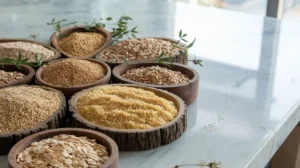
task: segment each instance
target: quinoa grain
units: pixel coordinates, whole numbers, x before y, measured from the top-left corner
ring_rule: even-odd
[[[60,41],[59,41],[58,45],[62,50],[71,55],[77,57],[84,56],[88,55],[92,53],[96,50],[100,48],[105,42],[106,39],[102,34],[90,32],[75,32],[64,38]]]
[[[0,133],[4,133],[15,132],[27,129],[31,129],[40,123],[44,121],[58,109],[61,101],[58,94],[52,91],[49,91],[41,88],[28,86],[17,86],[15,87],[11,87],[0,89]]]
[[[103,78],[106,74],[105,70],[100,64],[92,62],[87,60],[71,59],[64,59],[66,60],[59,61],[52,63],[45,67],[42,73],[41,78],[47,83],[57,86],[68,87],[72,87],[81,86],[93,83]]]

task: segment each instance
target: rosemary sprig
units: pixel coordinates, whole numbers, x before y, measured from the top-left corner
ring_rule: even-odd
[[[40,57],[39,59],[38,53],[35,55],[36,63],[31,63],[27,61],[30,60],[26,58],[24,59],[23,59],[21,54],[20,52],[17,59],[7,58],[0,59],[0,64],[3,68],[4,67],[4,63],[14,64],[19,69],[21,69],[20,65],[27,65],[31,66],[35,68],[38,68],[42,66],[43,61],[43,57]]]
[[[196,40],[196,38],[194,38],[194,40],[192,42],[185,46],[181,45],[181,42],[190,42],[184,38],[188,35],[181,30],[180,30],[178,34],[179,35],[179,39],[174,43],[172,43],[172,45],[173,49],[178,48],[179,50],[180,55],[183,56],[188,57],[188,49],[192,47],[194,44]],[[155,61],[158,63],[169,62],[172,66],[173,62],[171,58],[171,53],[169,53],[169,55],[164,54],[166,53],[161,53],[156,59]],[[188,60],[197,65],[203,66],[202,64],[202,60],[198,60],[195,56],[195,59],[193,60]],[[165,59],[165,57],[168,57],[168,59]]]
[[[111,32],[113,40],[112,39],[112,43],[113,43],[118,41],[125,36],[126,36],[129,38],[136,38],[136,35],[134,34],[138,33],[137,28],[137,26],[130,29],[128,25],[129,21],[133,20],[131,17],[127,16],[122,16],[118,19],[117,23],[112,24],[108,24],[113,26],[112,27],[112,32]],[[73,21],[75,22],[67,22],[67,20],[65,19],[60,20],[56,21],[54,17],[47,25],[49,25],[53,27],[53,28],[56,32],[60,32],[62,27],[70,25],[75,25],[79,22]],[[94,31],[94,28],[98,28],[99,27],[104,28],[108,25],[107,24],[103,22],[105,20],[102,18],[98,19],[100,20],[93,19],[92,23],[84,22],[85,28],[88,31]],[[110,17],[106,17],[108,18],[105,18],[106,22],[109,21],[114,20]]]
[[[64,19],[56,21],[54,17],[51,21],[52,22],[47,23],[47,25],[51,25],[56,32],[60,32],[62,27],[70,25],[76,25],[77,22],[76,21],[72,22],[66,23],[67,21],[68,20]]]

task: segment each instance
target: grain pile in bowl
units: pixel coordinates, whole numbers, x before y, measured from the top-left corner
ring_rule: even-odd
[[[131,39],[123,41],[120,42],[114,45],[103,53],[101,56],[103,59],[113,61],[122,61],[124,60],[124,56],[126,56],[126,59],[130,61],[135,60],[146,60],[153,59],[159,56],[162,52],[168,55],[169,53],[178,51],[178,48],[173,48],[171,42],[167,40],[152,38],[134,38],[136,39]]]
[[[147,84],[162,85],[174,85],[184,83],[189,81],[189,79],[187,75],[183,74],[179,71],[174,71],[165,67],[155,66],[149,66],[151,67],[147,67],[135,68],[131,69],[122,74],[122,77],[138,82]]]
[[[38,54],[39,58],[42,57],[43,57],[44,60],[54,59],[55,58],[55,54],[53,50],[48,49],[45,47],[44,46],[33,43],[27,42],[17,41],[19,42],[6,42],[0,43],[0,58],[8,58],[17,59],[19,55],[20,52],[21,54],[23,59],[27,59],[30,61],[35,62],[36,60],[36,54]]]
[[[40,123],[48,119],[53,113],[57,111],[60,105],[60,98],[58,93],[41,88],[28,86],[14,86],[16,87],[11,87],[0,89],[0,133],[7,133],[21,131],[26,129],[30,129],[34,127]]]
[[[80,115],[87,120],[97,125],[103,126],[111,128],[124,129],[146,129],[158,127],[171,121],[177,116],[178,112],[174,102],[171,101],[157,95],[153,92],[149,91],[139,88],[123,86],[110,86],[108,85],[95,88],[79,96],[76,103],[76,108]]]
[[[90,139],[86,137],[81,137],[72,135],[62,134],[50,138],[44,139],[38,142],[34,142],[27,148],[17,155],[17,163],[23,168],[44,168],[48,167],[57,168],[97,168],[105,163],[109,158],[109,154],[106,148],[102,145],[97,143],[94,139]]]
[[[45,66],[43,71],[41,77],[46,83],[51,84],[56,86],[67,87],[73,87],[82,86],[94,83],[98,81],[104,77],[106,73],[106,71],[100,64],[86,60],[72,59],[63,59],[65,60],[55,62],[50,64],[47,66]]]
[[[81,56],[85,56],[91,54],[98,49],[105,43],[106,39],[102,34],[90,32],[76,32],[69,35],[58,42],[58,46],[65,52],[73,56],[79,57]]]
[[[23,74],[23,73],[15,71],[11,72],[3,71],[5,70],[0,70],[0,85],[6,84],[18,81],[19,80],[20,80],[26,76],[26,75]]]

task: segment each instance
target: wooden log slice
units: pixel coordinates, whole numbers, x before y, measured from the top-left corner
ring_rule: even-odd
[[[86,26],[72,26],[63,29],[59,32],[55,32],[51,35],[50,39],[52,46],[62,53],[63,56],[70,58],[94,58],[96,54],[103,50],[106,47],[111,44],[112,38],[110,32],[102,28],[98,27],[99,28],[94,28],[90,31],[86,30]],[[79,56],[74,56],[64,51],[60,48],[58,44],[60,40],[69,35],[75,32],[89,32],[98,33],[102,35],[106,38],[106,40],[103,45],[99,47],[100,48],[96,50],[92,53],[87,55]]]
[[[52,51],[53,51],[55,56],[53,58],[45,59],[44,58],[43,63],[47,63],[54,60],[61,58],[61,56],[60,52],[55,49],[52,47],[43,43],[37,41],[25,39],[16,39],[4,38],[0,38],[0,43],[13,42],[25,42],[32,43],[43,46],[44,47]],[[36,61],[27,61],[31,63],[36,63]]]
[[[103,133],[107,135],[113,139],[117,143],[119,150],[124,151],[128,151],[147,150],[159,147],[159,146],[168,144],[174,141],[180,137],[185,131],[187,127],[187,110],[185,105],[182,99],[175,95],[166,91],[158,89],[137,85],[124,84],[113,84],[109,86],[125,86],[139,88],[149,91],[153,92],[158,96],[162,97],[168,100],[173,101],[178,110],[178,115],[170,122],[159,127],[154,128],[150,129],[120,129],[110,128],[102,126],[96,125],[88,121],[79,114],[76,108],[76,103],[79,96],[96,88],[106,86],[104,85],[95,87],[83,90],[75,94],[69,101],[69,109],[72,114],[71,125],[73,127],[86,128],[98,131]]]
[[[64,96],[63,93],[57,90],[48,87],[40,86],[35,86],[32,85],[27,87],[36,87],[55,92],[59,94],[60,99],[60,103],[59,107],[52,115],[48,117],[48,119],[32,128],[33,129],[28,129],[17,132],[5,133],[0,133],[0,155],[7,154],[14,145],[19,141],[24,138],[28,136],[44,130],[52,129],[57,128],[64,126],[65,122],[65,117],[66,101]],[[26,86],[28,85],[20,85],[16,86],[9,86],[11,87],[15,87]]]
[[[112,69],[116,66],[125,62],[123,61],[115,61],[107,60],[103,58],[102,59],[102,54],[113,47],[113,45],[108,47],[107,47],[100,52],[95,56],[95,59],[102,61],[108,64]],[[187,65],[188,63],[188,58],[186,56],[182,55],[181,56],[179,52],[173,52],[171,56],[171,60],[175,63],[177,63]],[[173,42],[176,43],[177,41],[173,39],[169,38],[161,37],[142,37],[145,38],[153,38],[160,39]],[[147,62],[155,60],[156,59],[148,59],[146,60],[130,61],[130,63],[138,63]],[[166,57],[161,58],[164,60],[168,60],[170,58]],[[186,46],[186,45],[181,43],[181,45]]]

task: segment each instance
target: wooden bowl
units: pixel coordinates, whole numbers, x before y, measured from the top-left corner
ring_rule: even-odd
[[[141,130],[143,129],[118,129],[112,128],[96,125],[88,121],[80,115],[77,111],[76,104],[77,100],[80,95],[92,90],[96,88],[105,86],[106,85],[99,86],[92,88],[86,89],[82,91],[75,94],[69,101],[69,110],[72,114],[71,125],[73,127],[87,128],[101,132],[107,135],[113,139],[118,144],[119,150],[124,151],[128,151],[147,150],[171,143],[177,139],[185,132],[187,125],[187,111],[186,107],[184,103],[180,98],[173,94],[163,90],[152,88],[147,87],[139,85],[123,84],[112,84],[108,86],[116,85],[132,87],[144,89],[145,90],[154,92],[155,94],[168,100],[173,101],[178,110],[178,114],[175,119],[168,123],[156,128]]]
[[[124,63],[124,61],[117,61],[107,60],[103,58],[102,59],[102,54],[108,50],[110,50],[114,45],[107,47],[96,55],[95,58],[96,59],[102,61],[106,63],[112,68],[113,68],[118,65]],[[182,64],[187,65],[188,61],[186,56],[181,56],[179,52],[173,52],[171,57],[173,62]],[[142,37],[145,38],[151,38],[160,39],[173,42],[176,43],[177,41],[173,39],[164,37]],[[150,60],[149,59],[145,60],[129,61],[132,63],[137,63],[153,61],[155,59]],[[169,58],[165,56],[163,60],[168,60]],[[181,45],[186,46],[186,45],[181,43]]]
[[[91,84],[81,86],[73,87],[63,87],[50,84],[45,82],[41,77],[45,66],[39,68],[36,73],[36,81],[35,81],[37,85],[41,85],[51,87],[61,91],[65,94],[66,98],[68,99],[75,93],[87,88],[92,87],[99,85],[107,84],[110,82],[111,76],[111,70],[109,66],[106,63],[92,59],[84,59],[101,65],[106,71],[106,75],[101,79],[98,81]],[[49,63],[49,64],[60,61],[64,60],[65,59],[61,59]],[[69,57],[68,59],[70,59]]]
[[[32,85],[27,87],[36,87],[51,91],[58,93],[61,101],[59,107],[52,115],[48,117],[48,119],[41,123],[40,123],[33,128],[32,129],[28,129],[17,132],[5,133],[0,133],[0,155],[5,154],[7,154],[12,147],[19,141],[24,138],[35,133],[45,130],[57,128],[64,126],[65,122],[65,117],[66,101],[64,96],[63,93],[57,90],[48,87],[38,86],[37,86]],[[9,86],[11,87],[15,87],[26,86],[28,85],[20,85],[16,86]]]
[[[0,88],[6,87],[9,86],[25,84],[31,84],[33,80],[35,75],[35,71],[32,67],[25,65],[20,65],[21,70],[17,68],[16,65],[10,64],[3,64],[3,66],[0,65],[0,70],[3,70],[7,72],[11,72],[15,71],[20,72],[25,75],[26,75],[25,77],[17,81],[5,84],[0,84]]]
[[[84,28],[87,26],[73,26],[61,30],[60,32],[55,32],[51,35],[50,39],[52,46],[53,46],[59,51],[63,54],[63,56],[70,58],[94,58],[97,53],[98,53],[111,43],[112,39],[110,32],[109,32],[102,28],[93,28],[94,31],[88,31]],[[106,39],[105,43],[98,49],[96,50],[92,53],[88,55],[80,56],[73,56],[70,54],[69,54],[61,49],[58,44],[61,39],[63,39],[59,36],[61,36],[65,37],[75,32],[92,32],[102,34]]]
[[[52,47],[43,43],[36,41],[24,39],[14,39],[4,38],[0,38],[0,43],[11,42],[19,42],[17,41],[23,42],[27,42],[32,43],[43,46],[44,47],[48,49],[53,51],[55,56],[52,58],[48,59],[44,59],[43,62],[43,63],[47,63],[56,59],[62,58],[61,57],[61,56],[60,52],[55,49]],[[36,61],[27,61],[31,63],[36,63]]]
[[[31,143],[38,141],[40,141],[44,139],[53,137],[57,135],[64,134],[69,134],[77,136],[85,136],[92,139],[96,139],[96,143],[97,142],[107,148],[110,155],[110,157],[105,164],[104,164],[98,167],[101,168],[118,168],[119,166],[119,157],[118,148],[116,144],[112,139],[105,135],[95,131],[85,129],[71,128],[63,128],[59,129],[54,129],[37,133],[30,136],[22,140],[15,145],[10,151],[8,155],[8,160],[9,168],[23,168],[17,163],[16,159],[18,154],[23,151],[28,147],[29,147]]]
[[[128,83],[141,85],[169,91],[169,92],[173,93],[183,99],[187,105],[189,105],[195,101],[198,95],[199,83],[199,76],[198,72],[191,68],[185,65],[177,64],[175,63],[172,65],[169,64],[169,68],[168,66],[152,62],[151,62],[146,63],[123,64],[116,66],[113,70],[113,82],[116,83]],[[150,66],[156,66],[165,67],[172,70],[177,71],[179,71],[184,74],[188,76],[190,80],[186,83],[179,84],[173,85],[160,85],[148,84],[137,82],[123,77],[121,76],[129,70],[135,68],[145,67],[149,67]]]

